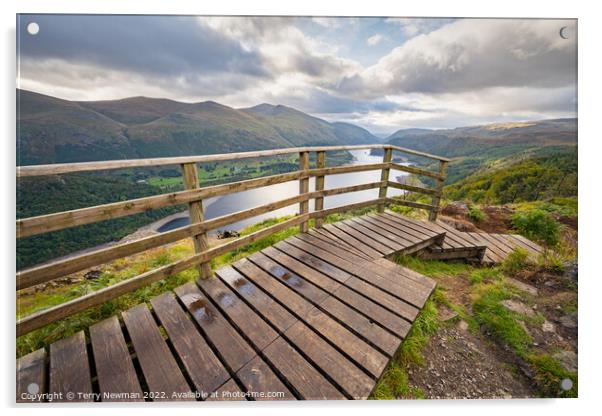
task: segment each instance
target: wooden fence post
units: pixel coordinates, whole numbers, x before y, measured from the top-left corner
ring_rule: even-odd
[[[439,172],[440,178],[437,179],[436,188],[435,187],[436,192],[433,196],[431,205],[434,207],[429,214],[429,221],[436,221],[438,215],[439,207],[442,195],[443,187],[446,175],[448,161],[439,161]]]
[[[386,198],[387,192],[387,183],[389,179],[390,167],[382,168],[381,175],[381,179],[384,183],[379,190],[379,198]],[[392,148],[388,147],[389,148],[385,148],[383,158],[383,163],[390,163],[392,160]],[[379,204],[377,208],[379,213],[384,213],[385,204]]]
[[[183,173],[184,185],[186,189],[196,189],[200,187],[197,167],[195,163],[187,163],[181,165],[182,171]],[[200,223],[204,222],[204,212],[202,200],[189,202],[189,216],[191,224]],[[209,246],[206,231],[192,237],[194,243],[195,253],[199,253],[208,250]],[[202,279],[206,279],[212,276],[210,262],[200,263],[198,267],[200,276]]]
[[[320,169],[325,167],[325,151],[318,151],[316,154],[316,168]],[[315,191],[323,191],[324,189],[325,179],[326,178],[322,175],[315,177]],[[314,210],[317,212],[323,210],[324,204],[324,197],[318,197],[315,199]],[[315,220],[315,227],[318,228],[322,227],[323,222],[323,218],[319,215]]]
[[[299,153],[299,171],[307,171],[309,168],[309,154],[306,150]],[[309,177],[304,175],[299,181],[299,195],[305,194],[309,192]],[[300,202],[300,215],[305,214],[309,212],[309,199],[304,201]],[[303,233],[307,232],[309,227],[308,221],[306,221],[301,223],[300,227],[300,231]]]

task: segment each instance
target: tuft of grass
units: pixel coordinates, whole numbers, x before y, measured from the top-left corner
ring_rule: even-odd
[[[549,250],[547,249],[537,257],[536,263],[538,267],[542,269],[559,275],[564,273],[565,269],[565,262],[567,258],[561,251],[553,250]]]
[[[548,354],[532,354],[527,358],[535,375],[534,379],[538,386],[542,397],[559,397],[574,398],[578,397],[578,379],[577,374],[567,371],[558,361]],[[572,388],[567,391],[561,389],[561,381],[565,379],[570,379],[573,384]]]
[[[509,310],[502,305],[502,301],[512,298],[514,291],[510,286],[502,282],[497,282],[490,284],[482,284],[477,287],[476,292],[477,296],[473,304],[473,309],[474,317],[480,325],[486,328],[497,341],[512,348],[520,356],[525,356],[533,341],[531,337],[519,322],[525,318],[516,313]]]
[[[483,221],[487,218],[487,216],[480,208],[475,205],[469,203],[468,208],[468,216],[473,222],[478,223],[482,222]]]
[[[527,267],[529,263],[529,253],[527,250],[520,247],[518,247],[504,259],[500,266],[501,270],[508,274],[515,274],[519,272]]]
[[[424,359],[422,351],[429,339],[438,329],[440,324],[437,318],[438,312],[434,299],[430,298],[426,303],[422,311],[415,321],[412,328],[394,357],[377,383],[369,399],[384,400],[390,400],[400,398],[413,398],[417,399],[424,398],[424,393],[421,389],[410,386],[406,369],[408,365],[412,364],[419,365],[423,363]]]
[[[472,271],[474,267],[464,262],[443,261],[435,260],[424,260],[414,256],[400,255],[395,258],[395,260],[398,264],[416,271],[419,273],[432,277],[438,277],[452,275],[459,275],[468,273]]]
[[[480,283],[489,283],[499,281],[503,278],[503,274],[501,269],[496,267],[497,268],[478,268],[471,272],[468,277],[469,281],[472,285]]]

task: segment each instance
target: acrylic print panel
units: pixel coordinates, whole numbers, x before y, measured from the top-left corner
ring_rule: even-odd
[[[22,14],[17,16],[17,207],[16,398],[17,402],[198,401],[300,400],[577,397],[577,22],[573,19],[494,19],[383,17],[270,17]]]

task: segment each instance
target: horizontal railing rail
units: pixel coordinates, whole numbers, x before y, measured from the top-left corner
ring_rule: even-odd
[[[17,219],[17,238],[21,238],[126,216],[173,205],[188,204],[190,224],[181,228],[69,257],[19,271],[16,277],[16,291],[48,282],[105,263],[188,238],[193,238],[196,253],[189,257],[20,319],[17,323],[17,335],[19,336],[185,270],[198,266],[202,279],[211,275],[210,261],[217,256],[242,247],[284,229],[299,225],[302,232],[308,231],[310,218],[318,228],[327,215],[376,205],[381,213],[386,205],[393,204],[428,210],[430,220],[436,220],[448,159],[390,145],[358,145],[297,148],[214,155],[78,163],[17,167],[18,178],[113,169],[180,164],[186,190],[22,219]],[[299,170],[291,172],[201,188],[198,180],[197,163],[277,156],[299,153]],[[257,206],[208,220],[204,219],[203,200],[291,181],[299,181],[299,194],[291,197]],[[207,232],[299,203],[299,214],[285,221],[214,247],[208,247]],[[325,152],[357,149],[384,149],[383,163],[362,164],[325,167]],[[381,170],[381,180],[338,188],[324,189],[324,178],[329,175]],[[323,204],[325,197],[379,188],[379,195],[376,199],[324,209]],[[393,162],[393,151],[439,160],[439,171],[435,172]],[[435,189],[389,181],[389,173],[391,169],[436,179]],[[387,187],[432,196],[431,204],[426,204],[404,199],[387,197]],[[309,168],[309,152],[316,152],[315,167]],[[316,178],[314,191],[309,190],[310,177]],[[308,203],[314,199],[314,210],[310,212]]]

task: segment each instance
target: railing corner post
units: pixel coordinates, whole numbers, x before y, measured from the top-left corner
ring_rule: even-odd
[[[197,167],[196,163],[185,163],[181,165],[184,184],[186,190],[198,189],[200,186]],[[202,200],[198,200],[189,202],[189,212],[190,224],[202,223],[204,220],[204,210]],[[203,232],[192,237],[196,254],[209,250],[208,238],[206,232]],[[212,275],[211,266],[209,262],[204,262],[198,265],[199,274],[202,279],[209,279]]]
[[[303,173],[299,181],[299,195],[307,194],[309,191],[309,178],[308,174],[309,166],[309,151],[300,151],[299,154],[299,170]],[[300,202],[300,210],[299,214],[304,215],[309,213],[309,199],[305,199]],[[309,225],[308,221],[303,221],[300,225],[300,231],[305,234],[309,229]]]
[[[435,191],[436,191],[432,198],[432,203],[430,204],[434,207],[429,211],[429,221],[436,221],[438,215],[443,189],[444,184],[446,177],[448,162],[444,160],[439,160],[439,176],[437,180]]]
[[[382,169],[381,174],[381,185],[379,191],[379,199],[386,198],[389,178],[390,169],[389,165],[392,160],[392,147],[387,147],[384,149],[383,162],[388,165]],[[385,208],[385,203],[379,203],[376,210],[380,213],[383,213]]]

